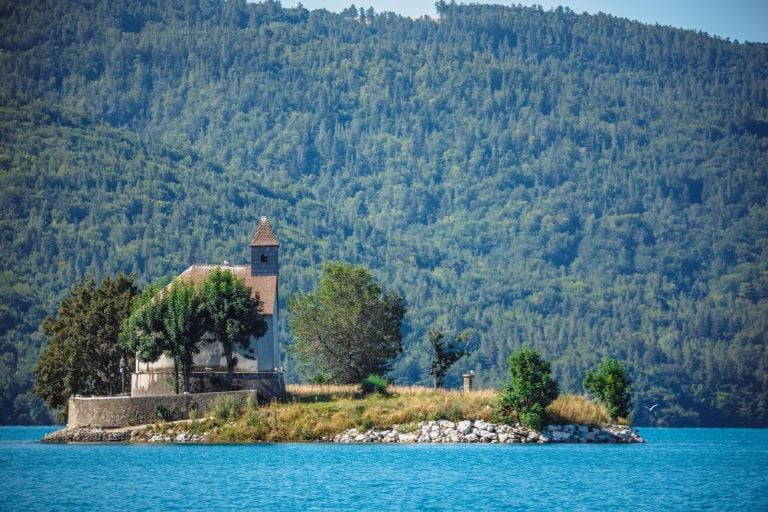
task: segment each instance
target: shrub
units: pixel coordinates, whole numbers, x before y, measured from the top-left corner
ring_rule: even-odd
[[[157,420],[162,421],[171,421],[174,415],[174,411],[171,409],[162,405],[157,405],[155,408],[155,415]]]
[[[583,384],[586,391],[593,394],[607,407],[610,419],[615,420],[619,418],[628,418],[629,414],[631,388],[626,368],[622,362],[607,358],[603,360],[596,370],[587,372]]]
[[[380,376],[375,374],[371,374],[364,379],[361,384],[362,391],[364,395],[368,395],[372,393],[377,393],[382,395],[386,395],[388,383],[386,379]]]
[[[226,395],[216,399],[211,406],[213,416],[217,419],[223,421],[227,421],[232,420],[238,417],[240,413],[240,406],[241,406],[239,397],[232,395]]]
[[[558,395],[558,386],[551,377],[550,363],[542,359],[539,352],[524,348],[508,357],[508,369],[509,379],[503,388],[494,407],[494,419],[508,424],[513,423],[515,414],[522,425],[534,431],[541,431],[544,423],[545,409]]]

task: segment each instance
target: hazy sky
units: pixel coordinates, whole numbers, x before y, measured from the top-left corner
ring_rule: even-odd
[[[768,0],[569,0],[553,1],[541,0],[534,2],[520,1],[491,0],[471,2],[457,1],[457,3],[492,3],[509,5],[518,4],[529,5],[540,4],[545,10],[562,5],[578,13],[585,12],[592,13],[602,12],[619,17],[628,18],[644,22],[702,31],[725,38],[738,39],[739,41],[768,42]],[[391,0],[303,0],[301,5],[310,10],[322,8],[337,12],[346,8],[353,4],[357,7],[373,7],[376,12],[392,11],[402,15],[418,17],[424,14],[435,15],[434,0],[409,0],[405,1]],[[293,6],[300,2],[292,0],[282,0],[282,5],[286,7]]]

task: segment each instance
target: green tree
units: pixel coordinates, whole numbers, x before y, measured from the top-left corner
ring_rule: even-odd
[[[625,365],[617,360],[606,358],[601,363],[594,371],[588,371],[583,381],[584,389],[595,396],[606,405],[611,419],[628,418],[631,400],[630,398],[631,386]]]
[[[184,392],[189,392],[190,376],[193,364],[194,355],[201,351],[202,338],[207,328],[206,315],[201,314],[202,300],[193,281],[176,280],[164,295],[162,300],[166,305],[165,310],[165,331],[168,341],[168,351],[174,361],[176,378],[176,390],[178,394],[178,377],[181,372]]]
[[[165,303],[158,299],[162,286],[151,284],[135,297],[132,303],[131,314],[125,322],[119,336],[120,345],[135,354],[142,361],[151,362],[157,360],[164,351],[163,340],[165,328]]]
[[[301,371],[310,379],[338,383],[360,383],[365,376],[372,374],[383,375],[389,368],[390,361],[402,351],[401,325],[405,310],[402,297],[394,292],[384,292],[365,267],[342,263],[330,262],[323,265],[323,274],[316,292],[294,296],[289,302],[289,322],[294,341],[289,350],[297,357]]]
[[[258,296],[253,297],[250,288],[246,286],[243,280],[239,280],[233,273],[216,267],[201,284],[200,289],[201,298],[200,313],[204,316],[207,330],[217,342],[221,343],[227,364],[226,387],[231,389],[234,369],[237,362],[234,352],[236,346],[248,349],[251,337],[259,338],[267,332],[268,325],[260,315],[262,308]]]
[[[444,341],[444,333],[433,329],[429,331],[428,336],[433,352],[433,358],[430,364],[429,374],[433,377],[434,389],[442,388],[445,376],[452,365],[462,357],[468,353],[468,349],[469,333],[465,331],[457,335],[455,340],[451,342],[450,340]]]
[[[122,390],[120,361],[130,355],[117,341],[123,323],[130,313],[132,300],[138,291],[133,283],[134,277],[121,273],[113,277],[107,277],[98,286],[91,275],[75,284],[59,306],[57,317],[47,317],[42,325],[43,332],[48,339],[48,344],[44,349],[36,367],[34,393],[44,399],[48,406],[65,414],[68,398],[75,394],[110,395]]]
[[[508,362],[508,379],[503,388],[495,405],[494,414],[499,420],[510,424],[513,420],[513,414],[517,414],[519,422],[532,430],[540,431],[544,424],[545,408],[559,395],[557,383],[551,378],[551,370],[550,363],[542,359],[539,352],[528,348],[524,348],[510,355]]]

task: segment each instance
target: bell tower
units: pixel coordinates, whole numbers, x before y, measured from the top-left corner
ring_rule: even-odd
[[[275,237],[267,217],[262,216],[251,241],[250,246],[251,249],[250,276],[278,276],[278,270],[279,243]]]

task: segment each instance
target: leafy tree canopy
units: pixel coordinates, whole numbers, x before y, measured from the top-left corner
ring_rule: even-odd
[[[212,270],[200,286],[200,299],[199,312],[204,315],[206,329],[222,347],[227,363],[227,388],[231,387],[234,368],[237,362],[234,352],[235,346],[249,348],[251,337],[260,338],[266,333],[268,327],[261,315],[262,307],[258,296],[253,298],[250,288],[246,286],[244,281],[237,278],[232,272],[217,267]]]
[[[631,399],[630,395],[631,391],[630,381],[625,365],[617,360],[605,358],[595,370],[587,372],[583,382],[584,389],[595,396],[606,405],[611,419],[625,418],[629,417]]]
[[[402,352],[402,340],[401,327],[405,309],[402,297],[393,291],[384,292],[365,267],[342,263],[330,262],[323,265],[323,274],[316,292],[294,296],[290,299],[288,307],[291,332],[294,340],[290,349],[299,362],[304,376],[310,380],[319,380],[335,383],[357,383],[370,374],[383,375],[390,367],[393,358]]]
[[[515,415],[524,426],[539,432],[544,425],[545,409],[559,394],[558,386],[551,376],[551,366],[549,362],[542,359],[539,352],[528,348],[523,348],[511,355],[508,360],[508,378],[497,400],[494,411],[495,416],[506,423],[513,423]]]
[[[174,366],[173,388],[177,394],[182,390],[188,392],[190,388],[190,378],[194,355],[200,352],[204,334],[208,327],[205,316],[200,311],[200,295],[192,281],[177,279],[167,287],[150,286],[134,300],[133,310],[120,335],[121,345],[137,354],[142,361],[154,362],[164,353],[173,360]]]
[[[34,392],[45,400],[49,407],[65,412],[69,397],[75,394],[111,395],[122,391],[120,360],[128,358],[132,355],[119,345],[118,338],[122,324],[129,316],[132,300],[138,291],[133,283],[135,278],[121,273],[113,277],[107,277],[98,285],[91,275],[74,285],[59,306],[57,315],[48,317],[41,327],[48,340],[35,369],[35,385]]]

